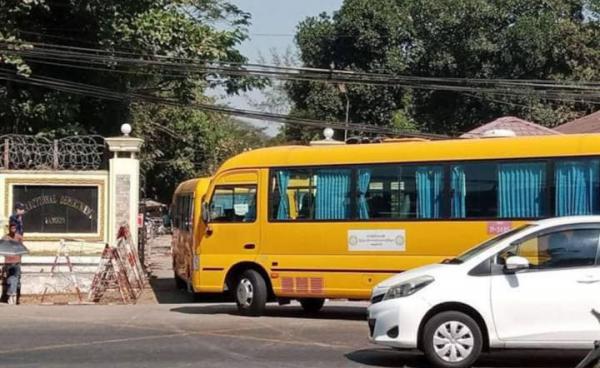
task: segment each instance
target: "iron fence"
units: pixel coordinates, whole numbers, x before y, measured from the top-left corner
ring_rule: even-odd
[[[58,139],[49,139],[41,136],[21,135],[0,135],[0,151],[2,155],[0,162],[0,169],[7,170],[97,170],[105,167],[105,156],[106,146],[103,137],[94,135],[70,136]]]

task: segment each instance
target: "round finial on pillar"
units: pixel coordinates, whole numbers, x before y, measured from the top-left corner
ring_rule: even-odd
[[[130,124],[126,123],[121,125],[121,131],[124,136],[128,137],[132,130],[132,128]]]
[[[323,134],[325,138],[325,140],[332,140],[334,134],[334,130],[331,128],[326,128],[323,130]]]

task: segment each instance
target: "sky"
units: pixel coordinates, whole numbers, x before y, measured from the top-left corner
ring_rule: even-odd
[[[229,0],[243,11],[249,12],[252,16],[251,23],[249,30],[249,38],[239,48],[243,55],[249,58],[249,62],[256,62],[260,52],[269,60],[269,50],[273,48],[282,53],[289,47],[295,47],[294,38],[297,24],[308,16],[314,16],[324,12],[331,13],[339,8],[344,0]],[[235,96],[227,96],[221,91],[216,90],[209,94],[216,97],[219,102],[237,108],[256,109],[249,104],[249,100],[259,101],[262,94],[258,91],[251,92],[247,95]],[[264,131],[270,135],[275,135],[279,128],[278,124],[255,121],[255,125],[268,128]]]

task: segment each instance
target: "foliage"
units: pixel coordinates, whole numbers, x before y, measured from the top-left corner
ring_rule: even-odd
[[[278,114],[289,114],[291,107],[291,101],[286,91],[285,84],[282,80],[267,79],[266,84],[259,94],[255,94],[249,93],[246,97],[249,105],[260,111]],[[280,52],[275,48],[269,49],[269,58],[259,51],[257,60],[257,64],[272,65],[279,67],[294,67],[298,66],[297,56],[295,51],[291,46]],[[269,144],[273,145],[287,143],[283,133],[286,128],[285,124],[279,127],[279,134],[275,139],[271,139]]]
[[[308,18],[299,24],[296,39],[304,66],[328,68],[333,64],[337,69],[427,77],[538,79],[596,81],[600,78],[600,23],[598,19],[599,0],[345,0],[340,10],[332,16],[324,14]],[[449,134],[456,134],[503,115],[515,115],[551,126],[592,111],[593,106],[575,101],[549,101],[533,95],[524,97],[476,92],[464,93],[395,87],[377,87],[362,85],[351,85],[346,87],[350,103],[350,122],[397,126],[399,115],[415,124],[419,130]],[[315,82],[293,82],[286,85],[293,103],[292,114],[339,121],[344,119],[344,94],[332,87]],[[289,139],[302,138],[300,132],[289,131]]]
[[[142,55],[159,55],[198,62],[211,61],[245,62],[246,58],[237,51],[237,45],[246,38],[250,16],[225,0],[139,0],[133,1],[111,0],[0,0],[0,42],[6,41],[11,48],[32,48],[44,43],[116,51],[128,57],[138,58]],[[149,193],[158,193],[161,200],[169,200],[173,181],[210,171],[225,157],[249,145],[255,145],[257,134],[220,115],[195,112],[173,107],[137,105],[127,100],[114,101],[64,93],[41,87],[0,80],[0,133],[50,134],[54,135],[94,133],[107,136],[118,134],[120,125],[125,122],[131,122],[138,136],[146,140],[143,166]],[[50,58],[42,61],[17,57],[0,49],[0,70],[16,70],[22,75],[42,76],[99,86],[118,92],[137,92],[171,98],[182,104],[203,99],[203,92],[208,86],[222,85],[228,93],[236,93],[262,84],[255,79],[228,77],[215,74],[201,74],[150,66],[143,68],[122,64],[109,60],[90,69],[54,64]],[[170,137],[168,130],[185,140]],[[250,143],[246,138],[246,133],[251,135]],[[169,183],[162,189],[162,182]]]
[[[134,104],[134,134],[145,136],[145,141],[141,154],[141,170],[145,181],[145,197],[160,198],[165,201],[169,200],[177,184],[186,179],[199,176],[210,176],[225,159],[249,149],[262,146],[265,138],[261,131],[246,124],[214,113],[206,113],[195,110],[144,104]]]
[[[158,55],[199,60],[224,60],[241,62],[246,60],[234,47],[246,37],[245,30],[249,15],[220,0],[152,0],[130,1],[109,0],[105,1],[83,0],[54,1],[50,0],[19,0],[1,3],[0,12],[0,37],[30,47],[35,43],[48,43],[125,52],[135,56],[141,54]],[[47,89],[9,83],[4,86],[0,110],[0,120],[15,123],[1,127],[12,132],[34,132],[54,129],[65,125],[78,126],[79,130],[105,134],[118,132],[118,122],[129,120],[129,101],[109,102],[76,95],[65,96]],[[189,74],[176,75],[160,70],[133,70],[108,61],[102,66],[114,69],[107,72],[50,65],[45,61],[22,60],[0,52],[6,64],[13,64],[27,74],[51,77],[96,85],[120,92],[158,89],[169,91],[182,102],[192,100],[198,90],[208,83],[198,76]],[[225,80],[230,92],[249,87],[244,80]],[[213,22],[229,21],[232,25],[231,30],[217,30]]]

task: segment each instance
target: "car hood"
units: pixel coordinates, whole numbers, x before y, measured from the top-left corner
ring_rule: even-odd
[[[402,282],[407,281],[416,277],[427,275],[437,278],[442,274],[450,272],[459,265],[437,264],[431,264],[424,266],[420,267],[398,274],[387,279],[381,282],[374,288],[373,293],[375,295],[385,291],[391,286]]]

